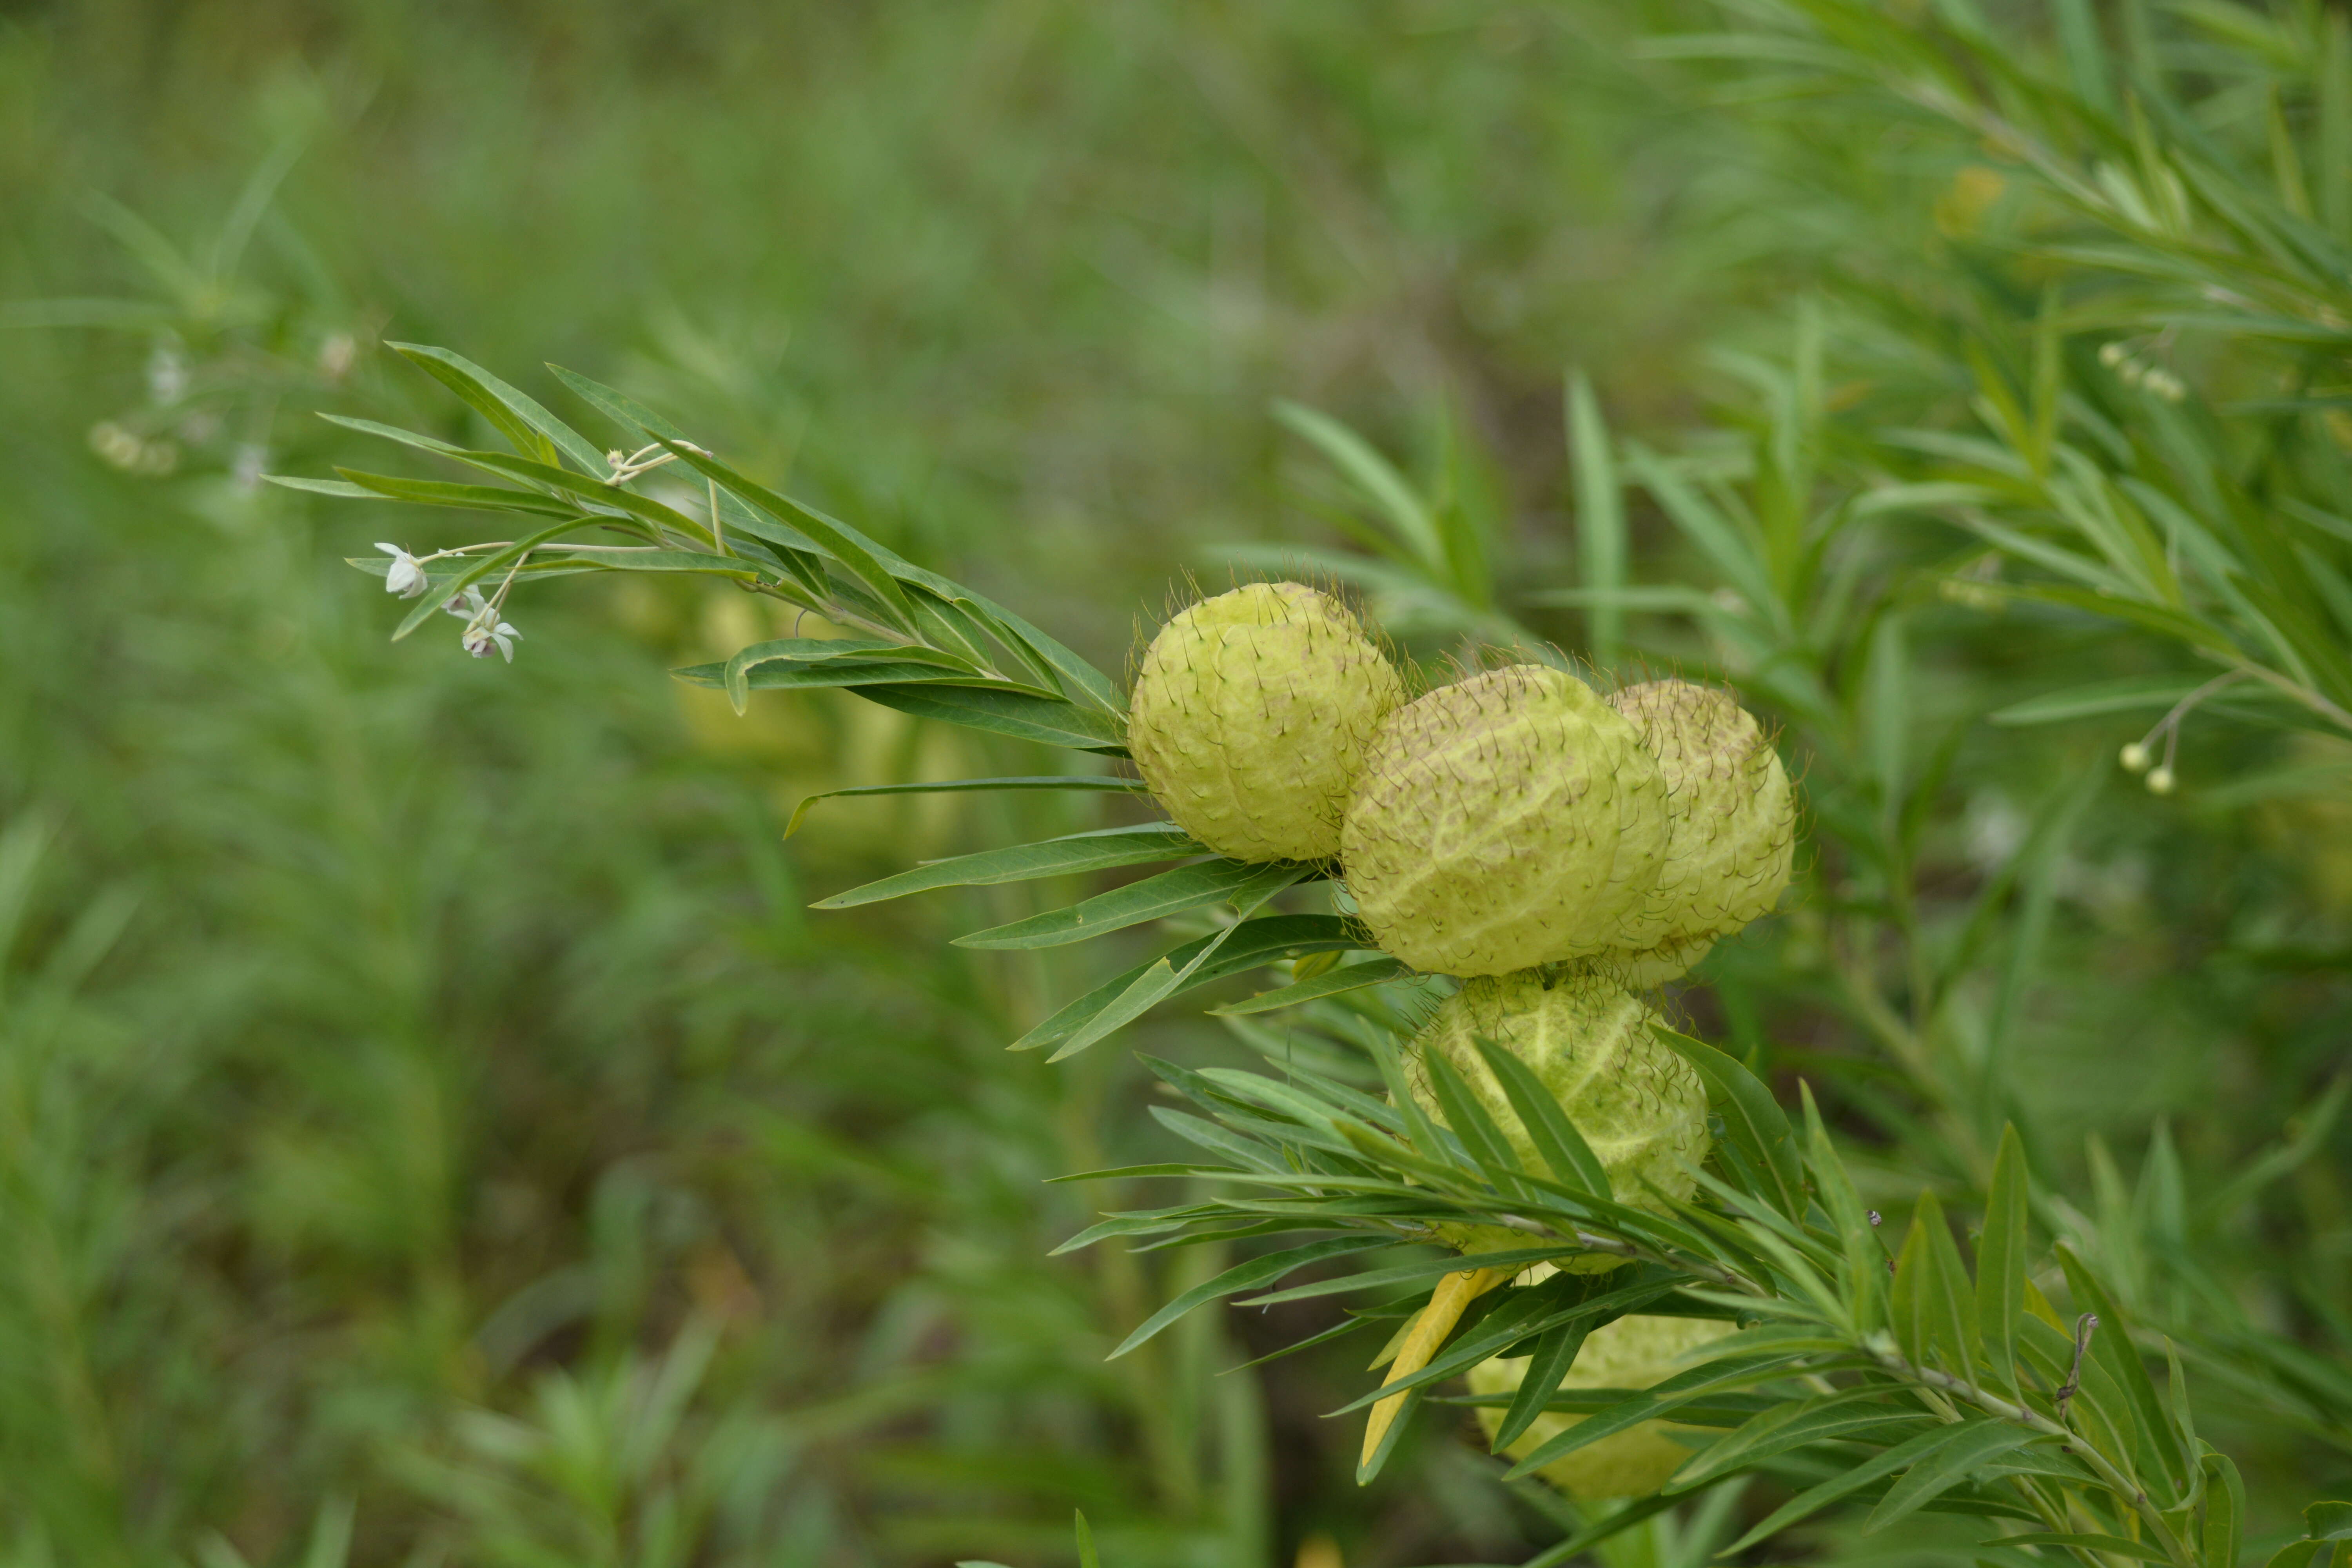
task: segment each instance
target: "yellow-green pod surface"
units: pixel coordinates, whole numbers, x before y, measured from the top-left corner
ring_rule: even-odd
[[[1252,584],[1191,606],[1163,626],[1145,653],[1130,700],[1128,747],[1146,784],[1177,825],[1214,852],[1245,861],[1326,859],[1339,852],[1341,819],[1368,745],[1382,721],[1405,698],[1402,679],[1342,604],[1328,595],[1296,583]]]
[[[1427,694],[1391,714],[1373,741],[1349,806],[1341,843],[1348,887],[1379,946],[1418,970],[1465,976],[1494,975],[1607,952],[1622,922],[1638,910],[1654,879],[1664,831],[1664,786],[1658,768],[1631,725],[1574,677],[1542,666],[1522,665],[1486,672]]]
[[[1681,1369],[1681,1358],[1735,1331],[1731,1324],[1715,1321],[1673,1317],[1625,1316],[1589,1334],[1559,1387],[1647,1389]],[[1680,1427],[1654,1419],[1559,1457],[1537,1473],[1581,1502],[1643,1497],[1656,1491],[1694,1452],[1670,1436]],[[1527,1358],[1494,1358],[1474,1367],[1466,1376],[1473,1394],[1493,1395],[1517,1392],[1528,1364]],[[1586,1417],[1546,1412],[1507,1451],[1519,1458]],[[1478,1413],[1491,1437],[1500,1426],[1503,1410],[1482,1407]]]
[[[1412,1041],[1406,1057],[1407,1079],[1416,1100],[1435,1120],[1446,1121],[1430,1080],[1429,1058],[1443,1058],[1496,1124],[1528,1169],[1541,1175],[1549,1170],[1475,1042],[1482,1037],[1517,1057],[1552,1096],[1605,1170],[1617,1202],[1663,1214],[1671,1201],[1687,1200],[1696,1184],[1691,1171],[1706,1159],[1710,1142],[1706,1087],[1690,1066],[1650,1033],[1657,1016],[1633,994],[1603,975],[1570,973],[1548,989],[1538,973],[1524,972],[1505,976],[1473,978],[1443,1004]],[[1466,1253],[1534,1246],[1529,1237],[1495,1227],[1461,1226],[1441,1237]],[[1594,1252],[1559,1265],[1578,1273],[1607,1270],[1622,1259]]]
[[[1721,690],[1670,679],[1630,686],[1606,700],[1638,732],[1643,749],[1656,760],[1664,787],[1664,830],[1658,877],[1616,931],[1604,964],[1629,984],[1652,985],[1682,974],[1720,937],[1731,934],[1770,910],[1790,878],[1795,820],[1793,791],[1777,752],[1755,719]]]

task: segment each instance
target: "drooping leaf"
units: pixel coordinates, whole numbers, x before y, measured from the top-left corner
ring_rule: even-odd
[[[1544,1332],[1529,1353],[1518,1388],[1497,1426],[1489,1451],[1501,1454],[1544,1413],[1547,1400],[1570,1369],[1591,1328],[1588,1321],[1562,1323]]]
[[[1991,1427],[2030,1436],[2023,1428],[2007,1427],[1987,1419],[1940,1426],[1906,1441],[1798,1494],[1717,1554],[1719,1558],[1736,1556],[1852,1493],[1928,1458],[1947,1446],[1961,1439],[1973,1430]]]
[[[1061,699],[1045,699],[1016,691],[928,684],[861,686],[857,693],[867,700],[919,717],[930,718],[1019,739],[1104,755],[1125,756],[1125,728],[1097,709],[1081,706]]]
[[[1309,1264],[1398,1244],[1393,1237],[1353,1235],[1313,1242],[1244,1261],[1185,1291],[1156,1310],[1113,1350],[1108,1359],[1118,1359],[1145,1342],[1181,1317],[1202,1304],[1267,1283]]]
[[[1605,1199],[1613,1198],[1613,1190],[1606,1170],[1553,1095],[1517,1056],[1482,1037],[1473,1041],[1498,1081],[1538,1154],[1558,1182]]]
[[[1215,1016],[1242,1016],[1289,1007],[1412,976],[1415,973],[1400,961],[1385,956],[1328,969],[1304,980],[1209,1010]]]
[[[847,787],[807,795],[796,805],[782,837],[788,839],[797,831],[810,808],[819,802],[830,799],[898,795],[1032,790],[1139,794],[1148,793],[1147,786],[1138,780],[1106,775],[1058,774],[1051,775],[1024,775]]]
[[[1862,1533],[1866,1536],[1883,1531],[1963,1482],[1979,1465],[2038,1439],[2029,1427],[1989,1420],[1963,1423],[1959,1433],[1915,1462],[1885,1494],[1864,1522]]]
[[[1172,824],[1154,823],[1102,829],[939,860],[817,900],[811,908],[831,910],[886,900],[944,887],[997,885],[1204,854],[1206,850]]]
[[[1741,1064],[1715,1048],[1657,1023],[1651,1026],[1653,1035],[1693,1067],[1706,1086],[1711,1109],[1724,1121],[1727,1136],[1765,1182],[1759,1196],[1788,1217],[1801,1219],[1809,1205],[1801,1163],[1789,1122],[1769,1089]]]
[[[1759,1415],[1685,1463],[1668,1484],[1670,1491],[1684,1491],[1814,1442],[1843,1440],[1893,1444],[1915,1436],[1919,1426],[1934,1419],[1922,1412],[1885,1403],[1887,1389],[1868,1386],[1787,1402]]]
[[[1211,960],[1192,973],[1188,989],[1284,958],[1294,958],[1306,953],[1364,947],[1369,940],[1360,927],[1343,918],[1321,915],[1279,915],[1241,922],[1230,930]],[[1172,973],[1186,967],[1220,938],[1213,936],[1196,939],[1171,952],[1163,959],[1132,968],[1062,1007],[1015,1041],[1011,1049],[1024,1050],[1059,1045],[1084,1029],[1159,963],[1168,963]]]
[[[1174,868],[1087,899],[1076,905],[955,938],[956,945],[989,949],[1034,949],[1086,941],[1105,933],[1226,900],[1258,881],[1281,873],[1263,865],[1219,859]]]

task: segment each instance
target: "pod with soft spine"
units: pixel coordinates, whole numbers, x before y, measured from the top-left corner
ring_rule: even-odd
[[[1130,698],[1128,747],[1149,789],[1179,826],[1220,855],[1246,861],[1324,860],[1339,853],[1342,818],[1369,744],[1384,720],[1404,699],[1403,680],[1343,605],[1314,588],[1287,582],[1252,584],[1202,601],[1173,616],[1154,637],[1143,658]]]
[[[1412,1040],[1405,1058],[1407,1081],[1416,1100],[1435,1120],[1445,1120],[1431,1082],[1429,1060],[1439,1057],[1458,1075],[1530,1172],[1546,1170],[1532,1140],[1475,1042],[1483,1038],[1518,1058],[1553,1096],[1609,1177],[1617,1202],[1661,1214],[1691,1196],[1710,1145],[1706,1086],[1691,1067],[1651,1033],[1657,1016],[1633,994],[1602,974],[1572,972],[1549,984],[1539,971],[1473,979],[1442,1005]],[[1443,1226],[1439,1238],[1466,1253],[1529,1246],[1529,1237],[1493,1226]],[[1622,1258],[1596,1251],[1560,1263],[1573,1272],[1614,1268]]]
[[[1571,675],[1544,666],[1518,665],[1478,674],[1425,695],[1391,713],[1371,743],[1347,812],[1340,842],[1348,888],[1379,946],[1417,970],[1462,976],[1497,975],[1612,951],[1620,926],[1638,911],[1656,878],[1664,833],[1664,788],[1659,768],[1631,724]]]
[[[1649,1388],[1682,1368],[1684,1358],[1736,1331],[1728,1322],[1692,1318],[1635,1315],[1620,1318],[1591,1332],[1559,1386],[1564,1389],[1608,1388],[1637,1390]],[[1537,1472],[1580,1502],[1639,1498],[1655,1492],[1692,1454],[1693,1448],[1675,1440],[1675,1432],[1692,1430],[1653,1419],[1569,1452]],[[1472,1368],[1466,1378],[1472,1393],[1482,1395],[1507,1394],[1517,1391],[1528,1365],[1528,1358],[1493,1358]],[[1549,1412],[1540,1415],[1507,1451],[1519,1458],[1587,1417]],[[1481,1406],[1479,1415],[1490,1436],[1499,1430],[1503,1410]]]

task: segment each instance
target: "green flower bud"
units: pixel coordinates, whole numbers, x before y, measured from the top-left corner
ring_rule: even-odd
[[[1622,1317],[1591,1332],[1560,1384],[1562,1388],[1646,1389],[1681,1369],[1681,1358],[1737,1331],[1728,1323],[1712,1320],[1635,1315]],[[1645,1497],[1663,1485],[1694,1451],[1670,1436],[1682,1427],[1654,1419],[1574,1450],[1537,1472],[1580,1502]],[[1472,1368],[1466,1378],[1473,1394],[1490,1395],[1515,1394],[1528,1371],[1528,1358],[1493,1358]],[[1519,1458],[1587,1416],[1546,1412],[1507,1451]],[[1504,1412],[1498,1408],[1480,1408],[1479,1415],[1490,1436],[1498,1430]]]
[[[1505,976],[1474,978],[1445,1001],[1413,1039],[1406,1056],[1407,1079],[1416,1100],[1435,1120],[1445,1121],[1425,1064],[1435,1054],[1457,1073],[1529,1170],[1541,1174],[1548,1168],[1475,1043],[1481,1037],[1518,1057],[1549,1091],[1607,1173],[1617,1202],[1658,1213],[1689,1197],[1696,1185],[1691,1170],[1705,1159],[1709,1146],[1706,1089],[1692,1068],[1649,1032],[1657,1015],[1612,979],[1573,972],[1548,988],[1540,973],[1524,972]],[[1442,1239],[1465,1252],[1528,1247],[1530,1237],[1489,1226],[1458,1226],[1441,1233]],[[1615,1267],[1622,1259],[1597,1252],[1561,1265],[1576,1272],[1596,1272]]]
[[[1684,973],[1718,940],[1770,910],[1790,878],[1795,820],[1794,795],[1778,755],[1755,719],[1721,690],[1671,679],[1627,687],[1606,700],[1639,731],[1643,747],[1658,763],[1666,793],[1665,829],[1658,878],[1613,937],[1622,955],[1606,962],[1629,984],[1653,985]]]
[[[1129,749],[1150,791],[1179,826],[1217,853],[1245,861],[1320,860],[1339,853],[1341,819],[1368,744],[1382,721],[1405,698],[1402,679],[1345,607],[1333,597],[1296,583],[1252,584],[1194,605],[1164,626],[1147,649],[1130,699]]]
[[[1664,784],[1633,728],[1575,678],[1543,666],[1521,665],[1479,674],[1397,709],[1374,739],[1348,812],[1341,843],[1348,887],[1380,946],[1418,970],[1467,976],[1500,974],[1601,952],[1654,881],[1664,827]]]

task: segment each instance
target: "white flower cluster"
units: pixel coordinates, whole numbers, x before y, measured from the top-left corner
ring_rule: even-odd
[[[460,645],[473,658],[488,658],[494,649],[510,664],[513,657],[512,642],[523,635],[502,618],[503,585],[496,597],[487,599],[478,587],[468,586],[461,595],[454,595],[442,605],[443,612],[465,620]],[[442,552],[421,559],[395,543],[378,542],[376,548],[393,557],[385,579],[386,591],[406,600],[425,594],[431,584],[425,564],[454,552]]]

